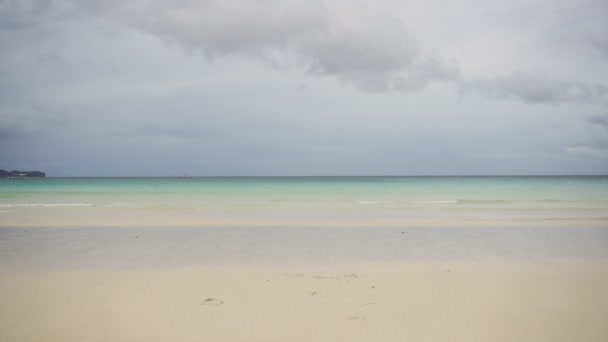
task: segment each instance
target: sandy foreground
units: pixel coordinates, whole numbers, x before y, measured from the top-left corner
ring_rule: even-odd
[[[124,270],[107,268],[26,271],[0,275],[0,340],[5,341],[406,341],[608,341],[608,259],[589,260],[528,262],[424,261],[390,263],[274,266],[258,265],[197,266]]]

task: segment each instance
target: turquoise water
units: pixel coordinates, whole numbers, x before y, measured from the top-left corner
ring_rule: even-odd
[[[74,178],[0,179],[0,226],[27,226],[64,225],[68,226],[111,225],[193,225],[210,226],[233,225],[261,225],[412,226],[443,226],[504,225],[508,226],[567,225],[608,226],[608,176],[550,176],[544,177],[257,177],[213,178],[200,177],[182,178]]]

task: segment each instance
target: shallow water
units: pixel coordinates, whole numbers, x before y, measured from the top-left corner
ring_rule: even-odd
[[[367,262],[450,261],[541,261],[553,259],[608,258],[608,228],[602,228],[468,228],[406,228],[372,227],[363,229],[326,227],[322,228],[304,227],[287,228],[235,227],[210,228],[182,227],[153,228],[147,227],[100,228],[4,228],[0,229],[0,270],[23,270],[102,267],[121,268],[178,267],[198,265],[251,264],[322,264]]]
[[[294,177],[176,178],[78,178],[0,179],[0,226],[136,226],[141,225],[178,226],[359,226],[463,226],[520,226],[525,227],[548,226],[608,226],[608,177],[600,176],[545,177]]]

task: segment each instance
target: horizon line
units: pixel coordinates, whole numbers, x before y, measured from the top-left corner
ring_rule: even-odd
[[[579,177],[586,176],[590,177],[594,176],[599,177],[608,176],[608,174],[446,174],[424,175],[400,175],[388,174],[386,175],[152,175],[122,175],[106,176],[84,175],[62,176],[47,176],[43,178],[346,178],[369,177],[383,177],[387,178],[412,177]]]

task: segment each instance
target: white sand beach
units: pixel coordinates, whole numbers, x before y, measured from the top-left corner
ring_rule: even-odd
[[[0,234],[0,341],[339,341],[606,341],[608,337],[608,259],[606,252],[607,230],[598,228],[544,229],[505,228],[252,228],[124,228],[91,227],[82,229],[42,227],[38,228],[2,228]]]
[[[608,293],[608,260],[579,262],[557,261],[547,263],[517,262],[427,262],[291,266],[237,265],[217,267],[194,267],[163,269],[117,270],[107,269],[24,272],[4,275],[0,287],[0,340],[9,341],[312,341],[607,341]]]

